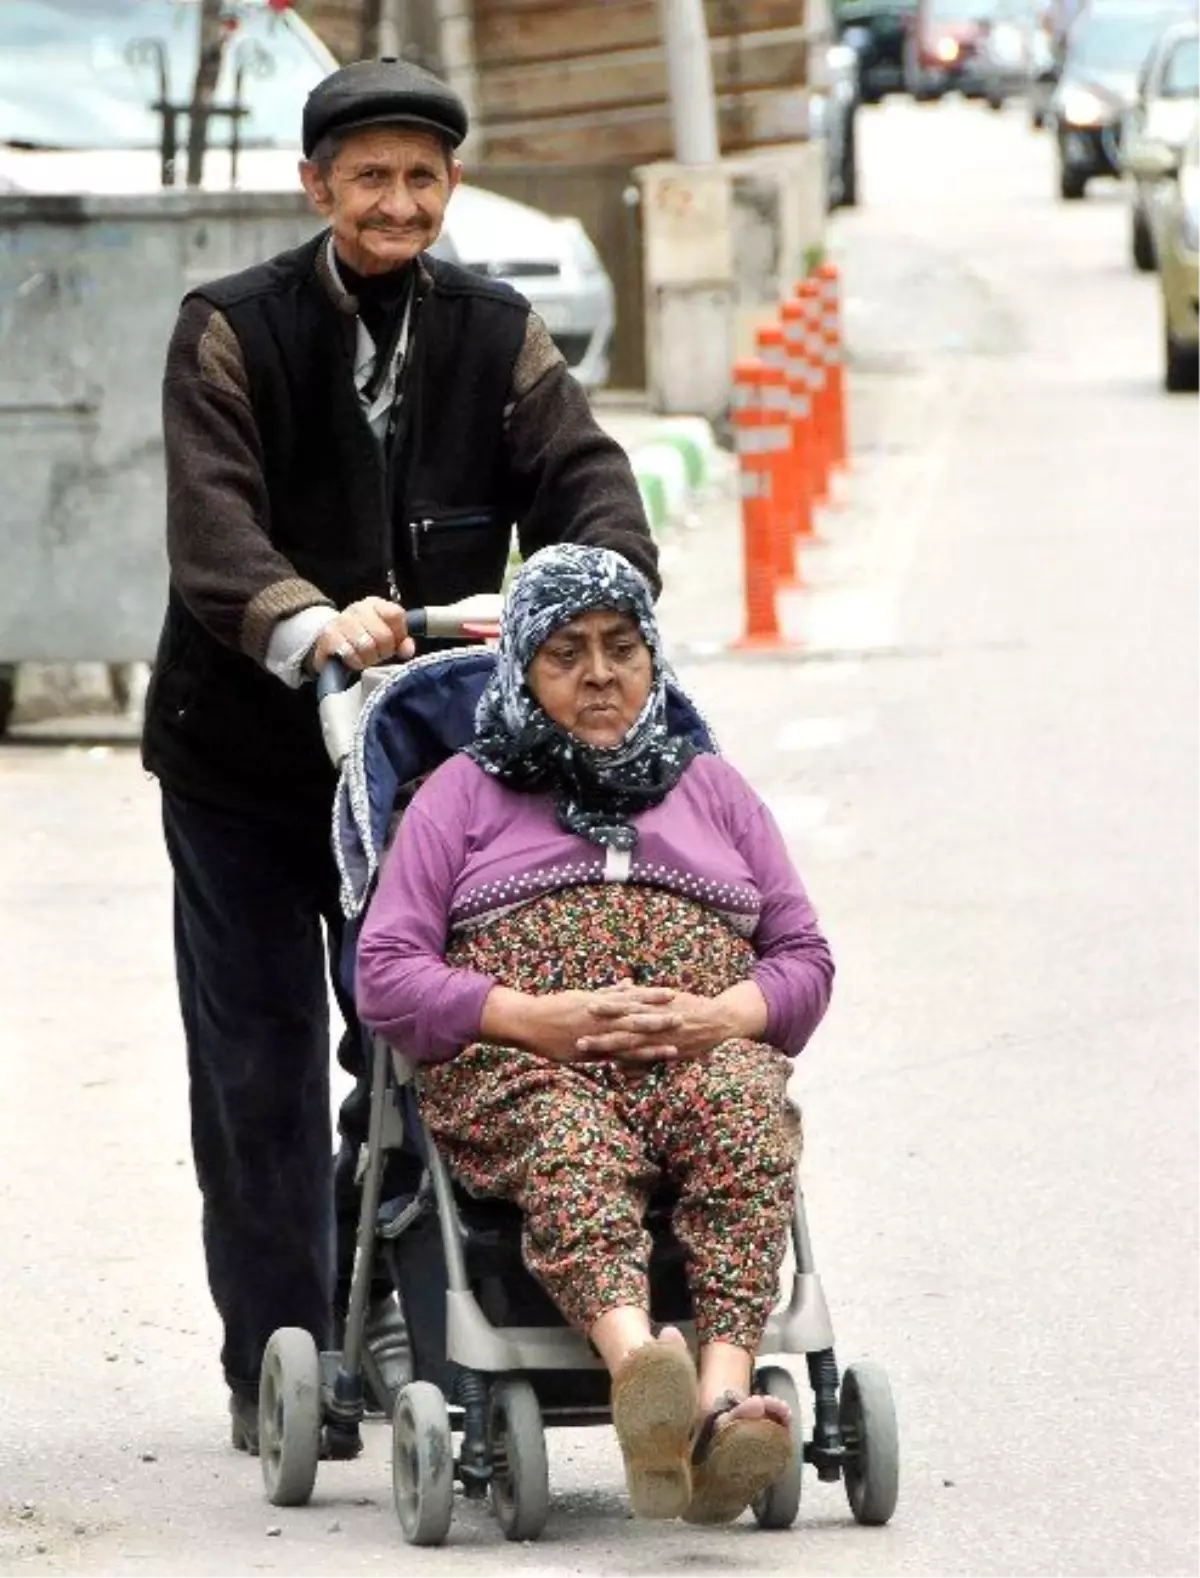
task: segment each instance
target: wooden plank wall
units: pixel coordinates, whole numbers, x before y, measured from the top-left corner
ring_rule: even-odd
[[[609,163],[631,165],[671,157],[673,148],[658,0],[474,0],[474,40],[483,156],[488,163]],[[805,26],[805,0],[706,0],[723,154],[796,141],[805,135],[808,43]]]
[[[370,22],[372,10],[377,9],[369,0],[299,0],[297,11],[342,62],[360,58],[364,43],[364,28]]]

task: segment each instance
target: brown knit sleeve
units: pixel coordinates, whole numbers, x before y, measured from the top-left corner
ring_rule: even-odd
[[[514,365],[506,426],[509,466],[519,497],[518,537],[524,557],[553,542],[570,541],[610,548],[624,555],[649,581],[656,595],[661,588],[657,550],[626,452],[595,420],[585,391],[572,375],[541,319],[530,311],[524,342]]]
[[[331,605],[322,590],[298,575],[289,560],[274,548],[260,437],[252,406],[241,347],[225,315],[195,296],[184,303],[168,349],[163,389],[163,419],[167,477],[167,545],[172,580],[189,609],[219,640],[263,663],[274,623],[312,605]]]

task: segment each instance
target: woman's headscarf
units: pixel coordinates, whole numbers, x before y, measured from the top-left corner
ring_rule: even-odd
[[[562,543],[536,552],[521,568],[510,587],[502,618],[497,664],[477,707],[475,740],[465,751],[487,772],[515,789],[554,795],[560,825],[594,843],[622,851],[634,848],[638,834],[629,817],[665,799],[699,749],[690,739],[667,734],[666,689],[668,674],[647,581],[620,555],[607,549]],[[622,740],[613,747],[591,747],[551,720],[536,700],[526,678],[535,654],[555,631],[584,613],[608,609],[632,615],[652,657],[651,691],[640,714]]]

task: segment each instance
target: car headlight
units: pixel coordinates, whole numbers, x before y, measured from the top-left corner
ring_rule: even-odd
[[[1101,125],[1111,117],[1111,108],[1099,97],[1085,89],[1067,88],[1062,91],[1059,108],[1059,118],[1067,124],[1085,127]]]
[[[942,38],[936,43],[935,52],[938,59],[944,63],[952,63],[958,58],[960,47],[957,41],[951,38]]]
[[[1191,252],[1200,252],[1200,197],[1183,205],[1180,218],[1180,239],[1184,247]]]

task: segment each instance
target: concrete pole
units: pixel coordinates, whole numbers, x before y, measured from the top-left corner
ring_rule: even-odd
[[[459,94],[467,108],[471,129],[460,150],[460,154],[477,160],[485,145],[479,128],[478,79],[474,43],[473,5],[470,0],[434,0],[438,31],[440,74]]]
[[[676,161],[683,165],[711,165],[719,162],[720,152],[717,113],[706,19],[702,0],[658,0],[666,56]]]
[[[381,0],[377,28],[376,54],[380,57],[401,58],[406,40],[406,0]]]

